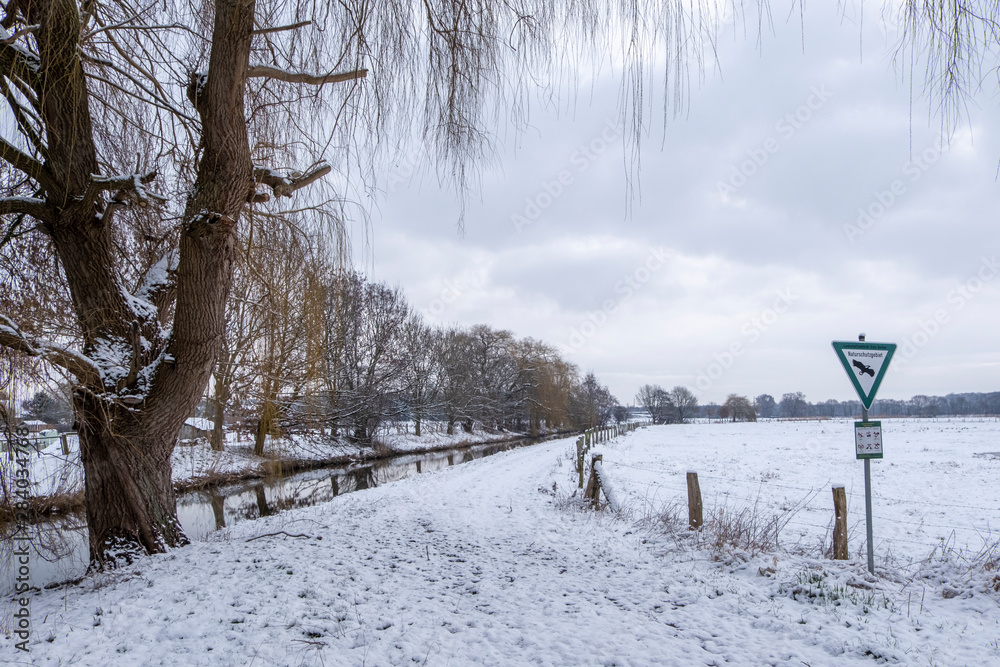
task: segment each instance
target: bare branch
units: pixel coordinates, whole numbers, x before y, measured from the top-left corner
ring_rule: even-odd
[[[33,85],[37,82],[39,63],[38,57],[17,45],[0,43],[0,70],[10,78],[23,78]]]
[[[113,200],[120,203],[129,195],[134,196],[140,207],[147,207],[152,199],[158,202],[166,202],[167,198],[148,190],[145,185],[155,180],[158,172],[152,171],[142,175],[137,174],[110,176],[91,175],[91,183],[86,194],[87,198],[95,198],[100,191],[116,191]]]
[[[276,27],[257,29],[253,31],[253,35],[260,35],[274,33],[284,31],[293,30],[313,24],[312,21],[307,20],[288,25]]]
[[[145,99],[135,93],[116,83],[106,78],[97,75],[91,72],[87,72],[88,77],[101,82],[123,93],[140,101],[149,103],[170,112],[178,117],[191,122],[197,122],[197,120],[175,108],[170,104],[159,99],[154,95],[150,95],[150,99]],[[121,68],[114,67],[115,73],[122,73]],[[133,83],[137,83],[133,77],[128,77]],[[144,88],[143,91],[149,93]]]
[[[41,221],[50,221],[52,212],[44,200],[31,197],[9,197],[5,198],[0,198],[0,215],[9,214],[25,214]]]
[[[13,44],[16,40],[25,35],[36,31],[42,27],[38,24],[27,26],[0,40],[0,44],[6,45]]]
[[[286,177],[266,168],[260,167],[255,168],[254,176],[256,181],[272,188],[273,193],[275,197],[290,197],[292,193],[314,182],[332,171],[330,165],[326,163],[320,163],[304,174],[294,173]],[[268,201],[259,199],[259,195],[252,195],[252,201]]]
[[[208,39],[202,34],[197,32],[182,24],[177,23],[157,25],[145,25],[134,23],[131,20],[112,25],[102,26],[87,33],[81,37],[81,43],[85,43],[96,35],[105,32],[120,30],[124,30],[137,32],[144,31],[162,31],[179,30],[206,41]]]
[[[0,313],[0,345],[29,356],[41,358],[74,374],[84,386],[93,387],[101,387],[101,374],[96,364],[84,355],[69,349],[44,340],[31,340],[18,328],[14,322],[4,315]]]
[[[14,116],[21,133],[39,153],[44,158],[46,146],[37,128],[41,126],[41,120],[34,112],[36,107],[29,109],[22,105],[4,78],[0,78],[0,88]]]
[[[268,537],[272,537],[276,536],[283,535],[290,538],[311,538],[312,536],[305,534],[290,534],[284,531],[277,531],[279,532],[265,534],[256,536],[252,538],[247,539],[246,542],[250,542],[258,539],[262,539]]]
[[[45,189],[51,191],[52,187],[52,182],[46,169],[43,164],[31,156],[25,153],[0,136],[0,158],[7,162],[15,168],[23,172],[38,183]]]
[[[128,49],[123,48],[113,36],[109,35],[109,41],[122,58],[137,71],[141,73],[152,86],[156,88],[157,94],[150,91],[148,87],[125,70],[114,66],[115,71],[133,81],[140,89],[149,94],[152,99],[183,119],[190,121],[194,120],[178,109],[174,109],[170,97],[164,89],[157,77],[133,58]]]
[[[312,85],[323,85],[329,83],[336,83],[365,78],[369,70],[363,69],[340,73],[330,73],[323,75],[314,75],[302,72],[294,72],[263,65],[248,67],[248,78],[268,78],[291,83],[302,83]]]

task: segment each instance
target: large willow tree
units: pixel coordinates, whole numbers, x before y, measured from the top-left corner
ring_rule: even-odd
[[[280,221],[282,208],[311,208],[335,219],[346,196],[373,184],[380,163],[414,137],[428,147],[442,177],[463,193],[475,164],[490,152],[490,130],[498,123],[521,122],[533,90],[560,82],[588,57],[617,59],[627,70],[624,96],[639,119],[642,64],[666,56],[671,83],[683,87],[682,66],[715,19],[693,2],[493,0],[358,0],[286,2],[282,0],[148,1],[136,5],[113,0],[8,0],[0,25],[0,90],[6,103],[0,130],[2,245],[5,287],[0,318],[0,344],[12,352],[38,358],[72,377],[75,417],[81,445],[92,566],[103,567],[187,542],[176,517],[170,462],[179,429],[204,392],[224,335],[226,302],[233,274],[235,234],[249,208],[261,208]],[[46,318],[18,301],[18,291],[30,288],[34,270],[51,264],[59,277],[44,290],[65,295],[65,309]]]
[[[5,104],[0,131],[0,249],[4,266],[0,347],[37,359],[70,375],[84,471],[92,566],[103,567],[187,542],[177,522],[170,463],[179,428],[203,394],[224,334],[237,228],[252,207],[280,221],[282,210],[310,208],[335,221],[345,198],[376,183],[380,162],[414,139],[425,143],[440,173],[462,196],[476,163],[490,154],[491,129],[506,123],[522,124],[535,91],[572,93],[578,69],[608,63],[621,73],[621,104],[635,165],[637,140],[649,117],[648,88],[663,85],[668,105],[682,102],[688,86],[687,65],[698,65],[721,14],[713,0],[236,0],[139,0],[8,0],[0,24],[0,90]],[[981,16],[996,16],[995,4],[929,3],[913,4],[912,28],[931,26],[931,47],[941,49],[948,77],[983,43],[969,39],[970,35],[996,42]]]

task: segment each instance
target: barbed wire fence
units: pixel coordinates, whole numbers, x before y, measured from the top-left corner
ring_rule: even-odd
[[[910,564],[928,560],[936,553],[947,551],[971,562],[1000,561],[1000,534],[992,528],[1000,519],[1000,505],[939,499],[901,498],[882,491],[877,484],[872,490],[875,551],[884,555],[884,560],[901,558]],[[785,550],[806,552],[818,550],[832,558],[835,511],[830,491],[835,484],[832,478],[813,484],[797,484],[776,480],[765,475],[755,478],[709,473],[696,476],[705,495],[707,512],[717,519],[721,516],[743,514],[743,519],[757,521],[774,531],[773,545]],[[597,488],[588,484],[586,497],[598,508],[600,487],[615,488],[613,511],[621,511],[624,497],[645,506],[633,509],[646,516],[671,508],[676,515],[688,504],[689,492],[688,472],[654,463],[637,464],[618,460],[611,448],[603,447],[596,465],[590,461],[590,477],[597,480]],[[866,551],[864,493],[848,488],[848,539],[853,553],[860,555]],[[586,441],[577,443],[577,473],[580,489],[586,477],[584,456],[597,445],[597,440],[588,448]],[[934,420],[944,422],[994,422],[995,418],[951,417]],[[600,442],[606,444],[626,431]]]

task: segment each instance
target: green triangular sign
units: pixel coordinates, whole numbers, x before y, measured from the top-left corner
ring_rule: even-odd
[[[845,342],[834,341],[832,344],[860,399],[866,410],[870,409],[878,389],[897,346],[893,343]]]

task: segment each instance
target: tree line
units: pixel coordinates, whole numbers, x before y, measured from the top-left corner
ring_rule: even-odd
[[[1000,415],[1000,392],[974,393],[954,393],[943,396],[916,395],[907,400],[897,399],[875,399],[869,412],[869,417],[911,417]],[[758,396],[752,401],[760,418],[791,418],[814,417],[845,418],[860,417],[862,406],[859,400],[840,401],[832,399],[810,403],[802,392],[784,393],[779,402],[766,393]],[[716,416],[712,411],[722,406],[706,405],[704,417]]]
[[[212,447],[222,449],[225,418],[254,433],[256,452],[262,453],[267,435],[307,431],[368,445],[388,422],[411,421],[418,437],[429,421],[440,425],[450,434],[479,427],[496,432],[509,431],[537,433],[605,425],[612,417],[617,401],[592,373],[583,374],[547,343],[482,324],[469,327],[428,325],[399,289],[368,280],[358,272],[325,265],[324,254],[290,248],[276,256],[247,253],[236,270],[234,295],[227,310],[226,332],[209,394],[207,414],[214,420]],[[317,239],[289,237],[269,240],[269,245],[318,243]]]
[[[810,404],[802,392],[784,393],[779,401],[769,394],[760,394],[752,399],[733,393],[721,404],[714,403],[699,405],[696,397],[686,387],[678,386],[668,391],[657,385],[644,385],[635,397],[636,404],[648,412],[654,423],[682,423],[691,418],[718,419],[726,421],[755,421],[759,418],[860,418],[862,405],[859,400],[838,401],[833,399]],[[876,399],[869,411],[869,417],[913,417],[995,415],[1000,414],[1000,392],[950,394],[943,396],[917,395],[908,400],[888,399]]]

